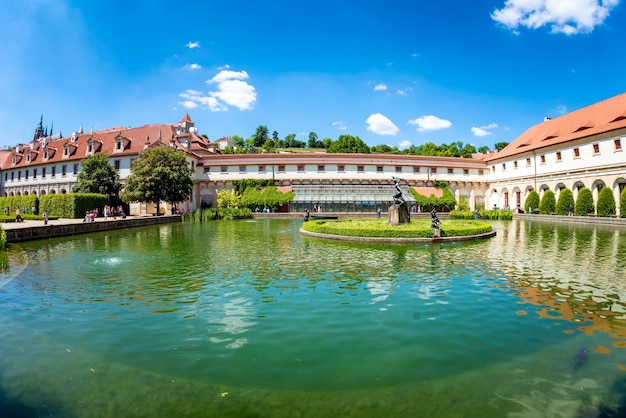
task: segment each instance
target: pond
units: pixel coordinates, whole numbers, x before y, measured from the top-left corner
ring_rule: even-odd
[[[493,222],[497,235],[492,239],[463,243],[389,245],[334,242],[299,235],[300,220],[255,220],[174,224],[23,243],[9,248],[9,264],[0,277],[0,415],[62,417],[416,417],[487,417],[594,416],[626,405],[626,292],[623,281],[626,268],[626,232],[604,227],[560,226],[523,221]]]

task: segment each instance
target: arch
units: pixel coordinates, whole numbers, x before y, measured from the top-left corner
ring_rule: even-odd
[[[61,189],[60,194],[66,194],[66,192],[67,194],[66,189]]]
[[[29,194],[29,192],[28,191],[24,191],[24,196],[28,196]]]
[[[31,193],[33,195],[37,196],[37,191],[36,190],[32,190]]]
[[[618,217],[622,215],[622,209],[620,206],[621,199],[620,201],[621,194],[626,187],[626,178],[620,177],[614,181],[613,185],[613,189],[614,197],[616,204],[616,213]],[[623,209],[626,210],[626,208]]]
[[[510,197],[509,192],[507,187],[503,187],[500,193],[500,199],[498,207],[503,208],[510,208]]]
[[[46,195],[46,191],[44,190],[41,191],[41,196],[42,196]]]
[[[19,192],[16,192],[16,196],[21,196],[21,192],[17,191]]]
[[[515,186],[512,190],[512,203],[514,208],[521,208],[523,202],[522,193],[521,189],[517,186]]]
[[[556,201],[558,202],[559,197],[562,190],[567,188],[564,183],[560,182],[558,183],[557,183],[554,190],[555,196]]]
[[[56,190],[52,189],[48,192],[51,194],[55,195],[56,194]]]

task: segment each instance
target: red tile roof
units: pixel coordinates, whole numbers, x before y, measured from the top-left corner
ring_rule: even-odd
[[[579,139],[601,133],[608,132],[626,127],[626,92],[616,96],[569,113],[554,119],[549,119],[530,128],[501,151],[497,153],[488,154],[484,161],[506,158],[517,154],[550,146],[562,144]]]

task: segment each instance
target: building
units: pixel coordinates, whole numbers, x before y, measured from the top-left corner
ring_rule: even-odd
[[[471,207],[523,208],[528,192],[535,190],[542,195],[547,190],[553,190],[557,196],[564,187],[572,190],[575,198],[582,187],[591,188],[596,203],[599,191],[604,187],[611,187],[617,203],[626,183],[626,161],[622,147],[626,134],[626,92],[619,95],[553,119],[547,118],[541,123],[531,127],[500,152],[477,156],[472,159],[384,154],[336,154],[318,153],[236,154],[222,155],[219,148],[230,144],[225,137],[213,143],[199,134],[188,114],[177,124],[157,124],[134,128],[119,127],[85,134],[80,130],[65,138],[44,137],[40,123],[30,144],[16,146],[13,150],[0,152],[0,194],[5,196],[70,192],[81,169],[80,160],[94,153],[107,152],[123,183],[130,173],[132,161],[147,147],[165,145],[185,151],[194,173],[195,184],[191,199],[178,206],[185,210],[217,205],[217,192],[223,189],[231,189],[234,181],[246,179],[265,179],[296,193],[290,210],[299,211],[320,204],[328,210],[349,211],[368,211],[386,203],[382,199],[387,192],[392,201],[393,177],[399,177],[407,197],[409,186],[428,196],[433,191],[434,180],[445,181],[458,200],[466,199]],[[148,205],[134,205],[130,213],[148,213],[155,209]]]

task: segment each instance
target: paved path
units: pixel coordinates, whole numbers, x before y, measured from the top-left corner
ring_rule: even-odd
[[[4,223],[0,223],[0,227],[6,230],[22,229],[40,226],[44,226],[43,220],[25,220],[19,223],[15,222]],[[57,219],[48,221],[48,225],[59,225],[82,224],[84,219],[78,219],[61,218]],[[123,220],[127,220],[136,219],[144,216],[127,216],[127,218],[116,217],[117,219],[110,217],[106,220],[102,217],[96,218],[95,223],[106,222],[116,220],[118,221]]]

